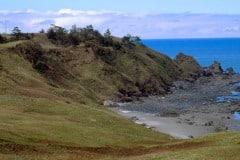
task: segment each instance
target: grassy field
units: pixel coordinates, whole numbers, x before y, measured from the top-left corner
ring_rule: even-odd
[[[86,65],[85,71],[80,69],[81,73],[86,78],[81,77],[81,83],[72,82],[71,86],[61,87],[53,86],[51,81],[35,70],[30,63],[10,49],[22,41],[0,45],[0,160],[14,160],[45,159],[50,160],[81,159],[88,160],[97,159],[110,160],[114,159],[125,160],[138,160],[177,159],[194,159],[199,160],[206,159],[215,160],[224,159],[237,160],[240,148],[240,133],[226,133],[212,134],[204,137],[188,140],[177,140],[167,135],[159,133],[143,127],[123,118],[106,108],[91,100],[95,96],[103,97],[99,93],[91,94],[96,89],[101,89],[102,85],[90,86],[87,77],[93,77],[94,81],[104,85],[102,92],[108,86],[107,92],[111,93],[116,89],[105,82],[104,79],[99,79],[97,71],[102,72],[91,64]],[[116,65],[120,65],[129,57],[122,55]],[[91,87],[92,91],[87,90],[84,85]],[[129,70],[129,75],[133,74],[135,70]],[[140,67],[140,71],[145,75],[144,69]],[[127,65],[132,66],[134,62],[128,62]],[[96,60],[99,66],[104,64]],[[134,76],[128,78],[133,80]],[[76,72],[73,67],[72,72]],[[44,44],[49,47],[48,43]]]
[[[48,84],[48,80],[44,78],[32,68],[30,64],[21,57],[3,48],[0,54],[1,69],[0,97],[0,159],[55,159],[64,156],[63,160],[70,155],[72,156],[77,155],[81,157],[82,152],[88,156],[97,155],[96,158],[104,152],[112,151],[114,155],[120,152],[127,152],[128,148],[137,148],[143,146],[153,146],[157,144],[171,141],[171,137],[166,135],[157,133],[141,126],[135,125],[131,122],[122,118],[106,108],[94,103],[83,104],[76,102],[69,98],[56,94],[57,93],[64,93],[64,89],[55,88]]]

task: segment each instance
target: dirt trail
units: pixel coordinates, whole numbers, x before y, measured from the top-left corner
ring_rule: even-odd
[[[215,144],[208,142],[182,142],[175,144],[166,144],[164,145],[162,144],[158,146],[152,147],[116,147],[118,146],[112,147],[82,147],[66,145],[56,144],[50,144],[52,143],[46,144],[39,143],[37,144],[19,144],[1,139],[0,142],[0,153],[3,154],[22,154],[35,155],[40,154],[45,155],[49,155],[62,152],[62,153],[66,154],[66,153],[76,157],[77,155],[81,155],[85,154],[86,157],[92,157],[89,155],[109,156],[121,158],[121,157],[138,156],[155,153],[159,153],[168,151],[172,151],[189,149],[193,149],[205,147],[208,147]]]

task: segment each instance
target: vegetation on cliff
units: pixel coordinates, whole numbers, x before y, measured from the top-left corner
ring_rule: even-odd
[[[42,75],[48,83],[57,88],[61,88],[66,91],[70,90],[76,92],[73,98],[83,101],[83,103],[85,98],[96,102],[100,102],[106,99],[115,97],[124,100],[128,100],[133,97],[164,94],[168,91],[169,87],[173,81],[181,77],[182,72],[176,63],[166,56],[149,49],[140,43],[140,38],[136,36],[127,35],[122,38],[117,38],[112,36],[109,29],[102,35],[90,25],[84,28],[79,28],[74,25],[70,31],[58,26],[53,26],[45,33],[34,34],[33,38],[29,40],[25,40],[11,47],[11,51],[28,61],[36,71]],[[19,29],[15,29],[13,36],[18,34],[17,39],[22,39]]]

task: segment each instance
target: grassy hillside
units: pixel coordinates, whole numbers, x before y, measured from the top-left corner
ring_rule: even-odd
[[[60,46],[52,43],[43,33],[30,40],[17,41],[4,44],[0,44],[0,159],[15,159],[19,160],[38,159],[222,159],[220,158],[235,159],[239,149],[240,135],[236,133],[217,134],[193,140],[177,140],[165,134],[161,134],[133,123],[117,115],[101,105],[102,101],[113,97],[126,99],[130,97],[164,93],[168,90],[168,86],[174,80],[181,76],[181,71],[175,63],[166,56],[159,54],[140,45],[118,42],[119,46],[103,46],[95,42],[82,43],[76,46]]]
[[[79,149],[79,152],[87,152],[98,147],[105,147],[110,149],[119,148],[137,147],[146,144],[150,146],[170,141],[171,137],[151,131],[140,126],[135,125],[131,122],[124,119],[114,113],[90,100],[98,99],[88,94],[93,93],[82,86],[85,82],[78,84],[76,76],[70,85],[70,79],[61,77],[63,79],[54,79],[54,76],[47,79],[49,73],[44,76],[33,68],[31,62],[26,60],[27,58],[21,55],[17,52],[15,47],[17,43],[0,45],[0,60],[1,64],[0,77],[0,131],[0,159],[12,159],[17,156],[20,159],[28,159],[31,157],[42,159],[52,155],[54,160],[59,153],[68,154],[73,151]],[[86,75],[93,73],[85,71],[86,77],[92,75]],[[87,66],[87,70],[91,71],[91,66]],[[71,78],[71,72],[67,72]],[[74,89],[75,86],[80,88]]]
[[[25,41],[22,43],[16,44],[11,50],[32,64],[32,68],[39,73],[47,80],[49,84],[55,87],[58,94],[80,101],[83,103],[94,102],[101,104],[104,99],[114,98],[127,99],[140,96],[162,94],[166,93],[173,80],[178,79],[182,73],[176,63],[166,56],[155,52],[145,47],[145,46],[132,43],[125,43],[118,40],[112,41],[113,44],[105,46],[99,42],[95,40],[88,41],[74,46],[58,46],[51,43],[43,33],[35,36],[33,40]],[[58,88],[64,89],[64,93],[62,93]]]

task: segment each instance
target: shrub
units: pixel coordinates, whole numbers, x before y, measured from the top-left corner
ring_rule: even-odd
[[[41,73],[45,73],[49,68],[43,61],[37,61],[36,64],[35,63],[33,67],[38,71]]]
[[[7,38],[3,36],[0,34],[0,43],[6,43],[7,42]]]

